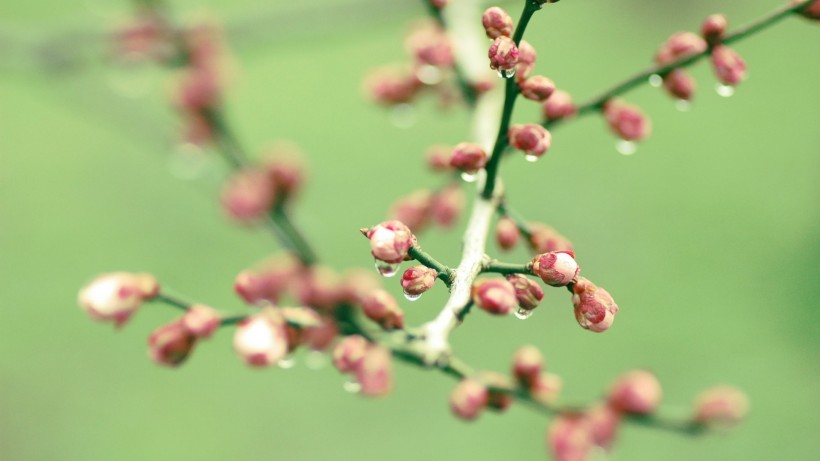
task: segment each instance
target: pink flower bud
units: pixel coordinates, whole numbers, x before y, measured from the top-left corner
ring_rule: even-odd
[[[361,268],[352,268],[345,272],[342,279],[340,296],[342,301],[352,304],[360,304],[370,293],[381,288],[381,283],[372,270],[368,270]]]
[[[276,304],[281,295],[290,285],[299,268],[299,263],[291,255],[278,255],[265,261],[253,268],[242,271],[236,277],[234,283],[234,291],[248,304],[258,304],[266,302]]]
[[[188,112],[182,115],[182,121],[184,125],[181,131],[180,142],[184,144],[187,143],[197,146],[205,146],[213,142],[214,138],[214,133],[213,128],[207,119],[199,113]]]
[[[454,58],[450,42],[446,34],[437,24],[427,22],[416,28],[410,34],[405,42],[405,46],[409,54],[412,55],[417,63],[440,67],[445,67],[452,66]]]
[[[505,216],[499,219],[496,226],[496,242],[501,249],[507,251],[512,249],[518,242],[521,234],[519,228],[513,220]]]
[[[797,13],[809,19],[820,20],[820,0],[815,0],[803,8],[797,11],[799,12]],[[790,4],[795,5],[801,2],[803,0],[791,0]]]
[[[574,307],[576,319],[581,327],[596,332],[603,332],[611,326],[619,309],[610,294],[605,290],[598,287],[588,280],[579,276],[573,288],[573,293],[572,300]]]
[[[528,78],[519,84],[522,96],[528,99],[539,102],[544,102],[552,95],[555,90],[555,83],[545,76],[537,75]]]
[[[467,378],[460,381],[450,395],[450,407],[452,411],[457,417],[466,421],[470,421],[475,420],[486,406],[488,401],[488,389],[482,382],[472,378]]]
[[[702,38],[695,34],[690,32],[679,32],[672,35],[661,47],[656,53],[655,60],[658,65],[663,66],[683,58],[688,57],[704,52],[707,48],[707,44]]]
[[[613,100],[606,103],[603,109],[605,118],[611,130],[620,138],[627,141],[639,141],[648,137],[651,132],[651,124],[649,120],[638,107],[628,104],[618,100]]]
[[[455,183],[445,187],[433,196],[430,206],[430,216],[434,223],[442,227],[449,228],[455,223],[464,208],[465,202],[464,192],[460,186]]]
[[[511,37],[514,29],[513,21],[509,14],[500,7],[490,7],[483,13],[482,22],[488,38],[493,39],[502,36]]]
[[[607,404],[600,403],[595,405],[586,411],[585,416],[589,424],[591,438],[594,444],[607,450],[611,449],[617,434],[617,430],[621,417],[620,413]]]
[[[533,400],[545,405],[551,405],[555,403],[559,395],[563,385],[563,381],[558,375],[541,372],[528,390]]]
[[[512,372],[520,386],[528,390],[532,388],[538,379],[544,366],[544,359],[541,353],[536,347],[530,345],[519,348],[514,354],[512,364]]]
[[[221,321],[221,316],[217,311],[210,307],[201,304],[197,304],[190,307],[185,313],[181,319],[181,323],[187,331],[198,338],[208,338],[215,330],[219,328]]]
[[[430,217],[430,213],[433,197],[432,191],[425,189],[419,189],[406,196],[399,198],[391,205],[389,215],[390,219],[400,221],[406,225],[412,232],[418,232],[424,229],[428,222]]]
[[[510,38],[505,36],[499,36],[494,40],[489,49],[488,56],[490,59],[490,68],[494,70],[502,71],[514,69],[518,61],[519,53],[514,41]]]
[[[332,353],[332,358],[334,366],[342,373],[354,373],[361,365],[369,345],[366,339],[359,335],[352,335],[344,338],[337,344]]]
[[[568,285],[577,275],[580,269],[572,254],[568,252],[548,252],[536,256],[532,261],[532,272],[543,280],[547,285],[558,287]]]
[[[151,274],[138,274],[119,272],[99,275],[79,292],[78,303],[93,319],[104,321],[111,321],[118,327],[122,326],[141,305],[145,301],[154,298],[159,292],[159,284]]]
[[[341,278],[332,268],[322,265],[315,265],[299,274],[292,284],[294,295],[302,305],[310,306],[324,312],[328,312],[334,310],[342,295],[341,282]]]
[[[746,63],[735,50],[723,45],[718,45],[712,49],[711,59],[714,71],[719,81],[724,84],[733,86],[738,84],[745,78],[746,72]]]
[[[666,91],[673,97],[682,100],[689,101],[693,98],[693,94],[695,89],[695,80],[685,71],[680,69],[673,70],[663,78],[663,84]]]
[[[389,68],[382,68],[372,72],[366,77],[364,85],[366,94],[377,103],[389,106],[397,104],[410,102],[416,95],[423,85],[418,79],[414,72],[409,72],[405,69]]]
[[[392,362],[390,350],[385,347],[380,345],[376,345],[368,348],[362,361],[356,372],[356,376],[358,381],[361,386],[361,393],[366,396],[375,397],[386,395],[392,389]]]
[[[528,155],[539,157],[545,153],[550,148],[552,138],[550,132],[546,130],[543,126],[535,124],[515,124],[509,127],[508,133],[510,145],[517,149],[522,150]]]
[[[266,216],[272,207],[274,200],[274,188],[268,176],[263,171],[255,170],[245,170],[236,173],[228,179],[223,189],[221,198],[224,211],[233,219],[241,223],[252,223]]]
[[[175,99],[176,106],[185,111],[196,112],[200,112],[208,108],[215,106],[218,102],[220,90],[218,80],[214,72],[208,69],[203,69],[189,68],[187,71],[183,72],[178,81]]]
[[[619,377],[610,388],[608,398],[609,404],[615,409],[622,412],[636,414],[648,414],[653,412],[659,405],[662,395],[661,387],[657,378],[650,372],[643,370],[633,370]]]
[[[520,274],[510,274],[506,278],[514,286],[517,301],[520,308],[527,310],[532,310],[536,308],[543,298],[544,294],[543,289],[536,283],[524,275]]]
[[[307,333],[309,330],[323,326],[324,321],[320,315],[312,309],[304,307],[283,307],[278,309],[285,321],[285,327],[289,352],[293,351],[307,341]]]
[[[182,321],[177,320],[169,324],[160,327],[152,332],[148,340],[149,348],[149,355],[156,364],[172,367],[182,364],[188,357],[196,343],[196,336],[186,329]]]
[[[576,107],[570,94],[563,90],[555,90],[551,96],[544,102],[542,109],[543,114],[546,120],[555,120],[572,117],[576,114]]]
[[[511,283],[506,280],[498,278],[484,279],[476,281],[472,287],[472,300],[478,307],[494,315],[507,315],[513,311],[517,305],[517,300],[515,295],[515,291]]]
[[[530,43],[525,40],[521,40],[518,46],[519,54],[515,77],[516,81],[519,85],[525,81],[530,75],[534,68],[537,56],[536,50]]]
[[[735,388],[728,386],[719,386],[704,391],[696,397],[694,408],[694,421],[701,424],[712,424],[724,426],[730,426],[739,423],[745,416],[748,411],[749,404],[748,399],[743,392]]]
[[[363,311],[368,318],[379,324],[386,330],[399,329],[404,328],[404,314],[397,302],[387,291],[379,289],[373,292],[363,300],[362,305]]]
[[[723,14],[712,14],[705,19],[701,27],[701,34],[702,36],[708,44],[713,46],[720,43],[728,27],[728,20]]]
[[[263,169],[269,177],[274,187],[274,195],[280,200],[292,197],[298,192],[304,180],[305,174],[305,169],[303,155],[300,150],[295,144],[285,141],[280,141],[268,147],[263,160]]]
[[[399,263],[405,259],[411,246],[415,244],[415,237],[407,226],[401,222],[396,220],[382,222],[368,230],[363,230],[364,235],[369,239],[372,251],[372,255],[378,260],[389,263]]]
[[[450,164],[452,167],[468,173],[473,173],[484,167],[487,163],[488,157],[483,148],[479,145],[474,143],[465,142],[457,145],[453,148],[452,154],[450,160]]]
[[[500,389],[511,389],[515,386],[508,377],[499,373],[488,371],[481,371],[474,377],[480,382],[484,384],[488,389],[487,408],[500,412],[505,411],[512,403],[513,399],[512,395]]]
[[[547,445],[555,461],[586,461],[589,453],[593,446],[592,434],[589,422],[583,414],[579,413],[562,413],[551,422],[547,434]]]
[[[237,326],[233,341],[233,345],[236,352],[247,365],[257,367],[267,366],[276,363],[285,357],[288,351],[288,347],[284,320],[281,314],[272,308],[265,308],[259,314],[253,315],[241,321]]]
[[[335,340],[339,333],[338,328],[333,318],[323,317],[319,326],[306,329],[302,332],[301,337],[302,342],[308,345],[312,350],[326,350]]]
[[[553,228],[545,224],[539,223],[533,223],[529,225],[530,234],[529,241],[530,246],[536,253],[557,252],[573,252],[573,245],[569,240],[560,234]]]
[[[404,272],[400,283],[405,293],[411,296],[418,296],[425,292],[434,286],[438,274],[436,270],[422,265],[416,265],[408,269]]]
[[[438,172],[446,172],[451,171],[452,168],[450,164],[451,148],[445,145],[433,145],[428,148],[426,152],[426,163],[431,170]]]

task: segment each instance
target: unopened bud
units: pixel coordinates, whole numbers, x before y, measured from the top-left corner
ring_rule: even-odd
[[[217,77],[213,71],[209,69],[195,68],[190,68],[179,77],[176,99],[176,103],[181,109],[191,112],[199,112],[215,105],[218,103],[220,89]]]
[[[637,107],[618,100],[613,100],[606,103],[603,110],[605,118],[611,130],[620,138],[627,141],[639,141],[648,137],[651,132],[651,124],[649,120],[641,110]]]
[[[577,110],[570,94],[563,90],[555,90],[551,96],[544,102],[542,109],[543,114],[546,120],[555,120],[567,118],[575,115]]]
[[[541,373],[544,366],[544,359],[542,353],[535,347],[530,345],[519,348],[514,354],[512,364],[512,372],[520,386],[526,389],[531,389]]]
[[[653,412],[659,405],[662,395],[661,385],[656,377],[650,372],[643,370],[635,370],[626,373],[618,378],[610,388],[608,396],[609,404],[615,409],[622,412],[636,414],[648,414]]]
[[[602,288],[598,287],[588,280],[579,276],[573,288],[572,302],[573,302],[576,319],[581,327],[596,332],[603,332],[611,326],[619,309],[617,305],[609,293]]]
[[[185,329],[198,338],[205,338],[210,337],[213,332],[220,327],[221,320],[221,316],[215,309],[201,304],[191,305],[182,317],[181,322]]]
[[[666,91],[673,97],[681,100],[690,101],[693,97],[695,86],[695,79],[685,71],[681,69],[674,69],[663,78],[663,85]]]
[[[728,27],[728,21],[725,15],[719,14],[712,14],[705,19],[701,27],[701,34],[704,39],[709,45],[714,46],[721,41]]]
[[[450,147],[443,145],[433,145],[428,148],[426,152],[426,159],[428,167],[432,170],[438,172],[445,172],[453,170],[450,164],[451,151]]]
[[[511,38],[504,36],[499,36],[494,40],[489,49],[488,56],[490,59],[490,68],[494,70],[505,71],[515,68],[519,57],[519,51],[514,42]]]
[[[530,233],[529,242],[530,246],[536,253],[557,252],[573,252],[573,245],[567,238],[560,234],[553,228],[545,224],[539,223],[533,223],[529,225]]]
[[[740,83],[746,77],[746,63],[736,51],[724,45],[719,45],[712,49],[711,59],[714,71],[718,79],[722,84],[734,86]]]
[[[547,445],[553,457],[557,461],[583,461],[588,459],[589,453],[593,447],[592,433],[589,422],[582,413],[562,413],[558,417],[554,418],[548,429],[547,436]]]
[[[459,170],[469,173],[474,173],[486,165],[488,158],[487,154],[481,146],[475,143],[464,142],[459,144],[454,147],[450,159],[450,165]]]
[[[546,101],[555,91],[555,83],[545,76],[537,75],[528,78],[519,84],[522,96],[533,101],[542,102]]]
[[[548,285],[557,287],[569,285],[577,275],[580,269],[572,254],[568,252],[550,252],[538,255],[532,260],[532,272],[543,280]]]
[[[262,367],[276,363],[285,357],[288,347],[284,320],[279,312],[271,308],[265,308],[262,312],[242,320],[237,326],[233,342],[234,349],[243,361],[248,365],[256,367]]]
[[[517,149],[522,150],[528,155],[539,157],[545,153],[550,148],[552,138],[551,133],[542,126],[537,124],[515,124],[509,127],[508,134],[510,145]]]
[[[273,205],[275,194],[273,185],[268,175],[259,170],[245,170],[236,173],[227,181],[222,191],[221,199],[224,211],[232,218],[241,223],[251,223],[259,220],[267,215]]]
[[[117,327],[122,326],[145,301],[154,298],[159,292],[159,285],[153,275],[119,272],[100,275],[82,289],[78,296],[78,303],[93,319],[113,322]]]
[[[351,373],[356,371],[360,366],[367,350],[370,347],[367,341],[363,336],[357,335],[352,335],[344,338],[337,344],[332,353],[332,358],[334,366],[342,373]]]
[[[373,271],[360,268],[347,269],[342,278],[340,299],[348,303],[355,304],[359,304],[372,292],[381,288],[381,283]]]
[[[503,390],[508,389],[512,389],[514,386],[509,377],[496,372],[488,371],[481,371],[474,377],[484,384],[488,389],[488,394],[487,407],[498,412],[503,412],[512,404],[513,398],[510,393]]]
[[[369,97],[376,102],[387,106],[410,102],[422,87],[422,84],[413,72],[409,72],[405,69],[389,68],[382,68],[371,72],[366,78],[364,83],[365,91]]]
[[[449,228],[456,222],[464,207],[465,203],[465,197],[464,192],[460,186],[456,184],[450,184],[439,191],[433,197],[430,207],[430,216],[434,223],[442,227]]]
[[[187,359],[194,347],[196,342],[196,336],[186,329],[181,319],[160,327],[152,332],[148,340],[149,350],[149,355],[155,363],[165,366],[174,367],[180,365]]]
[[[511,37],[514,29],[513,21],[509,14],[500,7],[495,6],[489,8],[483,13],[482,22],[488,38],[493,39],[502,36]]]
[[[514,221],[506,216],[499,219],[496,226],[496,240],[499,247],[503,250],[507,251],[512,249],[516,245],[520,238],[521,233],[518,227]]]
[[[399,263],[405,259],[411,246],[415,243],[415,237],[407,226],[401,222],[396,220],[382,222],[372,228],[363,232],[370,241],[373,256],[378,260],[389,263]]]
[[[468,421],[475,420],[486,406],[488,401],[488,391],[486,386],[480,381],[473,378],[466,378],[459,382],[450,395],[450,407],[453,413],[461,419]]]
[[[706,42],[699,36],[691,32],[678,32],[669,37],[656,53],[655,60],[659,66],[663,66],[683,58],[688,57],[704,52],[707,48]]]
[[[314,265],[300,273],[294,280],[292,284],[293,293],[302,305],[310,306],[325,312],[332,311],[336,306],[342,295],[341,282],[341,278],[337,272],[328,266],[320,265]]]
[[[594,444],[606,450],[611,449],[617,434],[617,429],[622,415],[610,405],[603,403],[598,403],[586,411],[585,416],[589,424],[591,437]]]
[[[356,376],[358,381],[361,386],[361,393],[366,396],[375,397],[386,395],[392,389],[392,363],[390,350],[384,346],[379,345],[368,348],[360,366],[356,369]]]
[[[366,316],[387,330],[404,328],[404,314],[397,302],[387,291],[379,289],[372,292],[362,301],[362,309]]]
[[[419,232],[426,226],[429,220],[433,196],[432,190],[424,189],[419,189],[405,196],[399,198],[391,205],[389,215],[390,219],[399,221],[403,223],[413,232]]]
[[[749,404],[748,399],[743,392],[735,388],[728,386],[719,386],[704,391],[696,397],[694,408],[694,421],[701,424],[713,424],[721,426],[730,426],[735,425],[743,419],[748,411]]]
[[[291,255],[278,255],[268,259],[252,269],[244,270],[237,275],[234,282],[234,290],[246,303],[254,305],[264,302],[277,303],[281,295],[291,283],[299,268],[297,261]]]
[[[524,275],[520,274],[510,274],[506,278],[514,286],[517,301],[520,308],[526,310],[532,310],[536,308],[543,298],[544,294],[543,289],[536,283]]]
[[[529,389],[530,396],[537,402],[546,405],[550,405],[555,403],[563,386],[563,380],[557,375],[543,372],[538,375],[536,380]]]
[[[411,32],[405,42],[406,49],[410,55],[414,56],[417,63],[424,65],[429,65],[439,67],[445,67],[450,66],[454,63],[454,58],[451,45],[449,39],[444,31],[437,24],[431,23],[425,23]]]
[[[416,265],[408,269],[404,272],[400,283],[405,293],[411,296],[418,296],[425,292],[434,286],[438,274],[436,270],[427,267],[422,265]]]
[[[511,283],[506,280],[498,278],[482,279],[475,282],[472,287],[472,300],[477,306],[491,314],[498,315],[506,315],[511,313],[517,306],[517,300],[515,295],[515,291]]]

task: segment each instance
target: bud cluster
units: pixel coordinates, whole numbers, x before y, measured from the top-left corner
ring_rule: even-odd
[[[375,397],[387,394],[392,388],[392,363],[390,351],[384,346],[371,344],[364,337],[357,335],[344,337],[335,347],[332,353],[333,364],[340,372],[354,375],[363,395]]]

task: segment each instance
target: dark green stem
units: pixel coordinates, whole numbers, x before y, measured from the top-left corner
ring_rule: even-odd
[[[424,251],[417,245],[413,245],[409,250],[408,255],[425,266],[433,269],[437,271],[437,278],[441,279],[448,287],[451,285],[455,275],[454,271],[441,263],[433,257]]]
[[[293,224],[284,206],[276,206],[270,216],[273,227],[282,243],[295,253],[304,265],[309,266],[316,264],[318,262],[318,258],[312,248],[299,230]]]
[[[191,304],[187,302],[173,296],[163,293],[159,293],[158,295],[148,301],[155,302],[159,302],[181,310],[186,311],[190,308]]]
[[[523,264],[501,263],[503,262],[492,261],[483,270],[483,272],[498,273],[503,275],[514,274],[519,274],[532,275],[532,267],[531,263]]]

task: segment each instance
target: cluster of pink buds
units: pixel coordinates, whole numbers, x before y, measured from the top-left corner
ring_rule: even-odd
[[[151,274],[137,274],[121,272],[100,275],[82,289],[78,295],[78,304],[94,319],[113,322],[117,327],[122,326],[139,308],[143,302],[153,299],[159,292],[160,287],[156,279]]]
[[[170,323],[157,328],[148,338],[149,354],[153,361],[160,365],[175,367],[186,361],[198,340],[208,338],[220,326],[221,318],[218,312],[208,306],[200,305],[192,305],[182,317]]]
[[[344,337],[334,348],[332,355],[334,365],[340,372],[353,374],[355,378],[354,384],[363,395],[375,397],[387,394],[392,389],[392,363],[390,351],[385,346],[370,344],[364,337],[357,335]]]
[[[289,255],[279,255],[268,259],[253,268],[241,271],[236,277],[234,283],[234,290],[247,304],[254,305],[276,304],[301,269],[300,265],[296,259]]]

